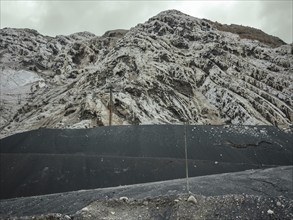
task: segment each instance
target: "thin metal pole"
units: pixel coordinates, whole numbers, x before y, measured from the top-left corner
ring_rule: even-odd
[[[110,95],[109,110],[109,126],[113,125],[112,124],[112,102],[113,104],[112,99],[112,87],[110,87]]]
[[[188,194],[190,192],[189,187],[189,181],[188,166],[188,160],[187,156],[188,158],[187,154],[188,156],[187,147],[187,122],[185,122],[184,125],[184,137],[185,153],[185,162],[186,178],[186,185]]]

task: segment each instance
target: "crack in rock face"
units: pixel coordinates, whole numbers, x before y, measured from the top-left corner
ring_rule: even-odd
[[[109,125],[109,106],[110,100],[109,85],[113,86],[113,102],[112,125],[135,124],[182,124],[185,120],[192,124],[274,125],[284,129],[292,128],[293,114],[293,103],[292,99],[293,89],[293,52],[292,45],[286,44],[279,39],[252,28],[235,25],[224,25],[204,19],[195,18],[174,10],[161,12],[147,21],[128,30],[110,30],[100,37],[88,32],[82,32],[69,35],[52,37],[44,36],[34,30],[6,28],[0,30],[0,50],[1,88],[2,96],[0,109],[1,113],[1,125],[0,138],[20,132],[46,127],[51,128],[88,128]],[[73,107],[67,108],[70,103]]]

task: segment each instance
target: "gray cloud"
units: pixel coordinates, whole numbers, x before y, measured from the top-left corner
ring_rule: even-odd
[[[201,7],[195,7],[193,10],[190,6],[190,9],[182,8],[191,14],[191,15],[196,17],[205,18],[222,23],[231,24],[231,23],[254,27],[260,29],[269,34],[280,37],[283,40],[288,43],[293,43],[292,32],[292,1],[286,1],[278,0],[276,1],[223,1],[219,2],[215,1],[209,1],[210,4],[208,8],[207,3],[204,5],[198,5]]]
[[[292,43],[293,42],[292,29],[292,25],[293,17],[292,12],[293,2],[291,1],[279,1],[275,2],[274,1],[270,1],[263,3],[260,12],[260,18],[262,21],[262,28],[271,34],[277,36],[282,36],[283,40],[288,43]],[[267,18],[270,17],[267,15],[271,15],[272,19]]]
[[[2,8],[3,14],[1,23],[3,27],[26,27],[35,29],[44,34],[50,35],[52,36],[60,34],[69,34],[81,31],[89,31],[98,35],[102,34],[108,30],[121,28],[128,29],[139,23],[145,22],[149,18],[154,15],[167,8],[169,3],[164,1],[160,2],[134,1],[118,1],[120,2],[111,1],[35,1],[30,7],[27,0],[27,2],[14,2],[14,5],[9,2],[4,2]],[[23,13],[21,12],[25,7],[30,13]],[[13,11],[16,13],[9,13]]]
[[[61,34],[65,35],[81,31],[89,31],[98,35],[102,35],[107,30],[122,28],[127,29],[144,22],[161,11],[169,9],[176,9],[196,17],[205,18],[223,23],[232,23],[255,27],[263,30],[268,33],[279,37],[288,43],[292,43],[292,1],[199,1],[135,1],[54,1],[15,1],[1,0],[1,28],[6,27],[25,27],[38,30],[40,33],[53,36]]]

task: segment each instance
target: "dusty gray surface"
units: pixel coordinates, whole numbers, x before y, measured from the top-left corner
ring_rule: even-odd
[[[197,200],[197,204],[192,204],[185,201],[187,199],[185,179],[128,186],[100,189],[79,191],[49,195],[5,200],[0,200],[0,217],[3,219],[13,219],[13,216],[30,216],[35,215],[36,219],[64,219],[69,218],[80,219],[140,219],[139,215],[141,215],[141,219],[209,219],[213,218],[224,219],[235,219],[237,215],[241,219],[292,219],[293,181],[293,166],[287,166],[285,167],[271,168],[263,170],[252,170],[235,173],[231,173],[190,178],[190,190]],[[121,201],[118,199],[124,196],[128,198],[128,202]],[[32,217],[23,217],[15,219],[31,219]],[[49,213],[60,213],[53,215]]]

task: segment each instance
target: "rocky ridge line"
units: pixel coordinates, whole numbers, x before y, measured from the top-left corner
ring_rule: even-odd
[[[109,111],[109,86],[114,86],[113,100],[114,104],[113,124],[180,124],[187,120],[192,124],[207,124],[274,125],[284,128],[290,128],[293,120],[292,100],[293,88],[293,62],[292,45],[283,45],[274,48],[259,41],[242,38],[235,34],[219,30],[219,24],[195,18],[174,10],[161,13],[127,31],[123,30],[111,31],[100,37],[87,32],[78,33],[67,36],[46,37],[34,31],[25,29],[1,29],[0,58],[1,76],[22,75],[24,70],[39,77],[39,79],[31,82],[30,88],[23,92],[21,102],[11,99],[11,91],[1,89],[2,96],[7,98],[2,100],[1,111],[5,113],[1,117],[1,137],[24,131],[42,127],[69,128],[91,127],[108,125]]]

